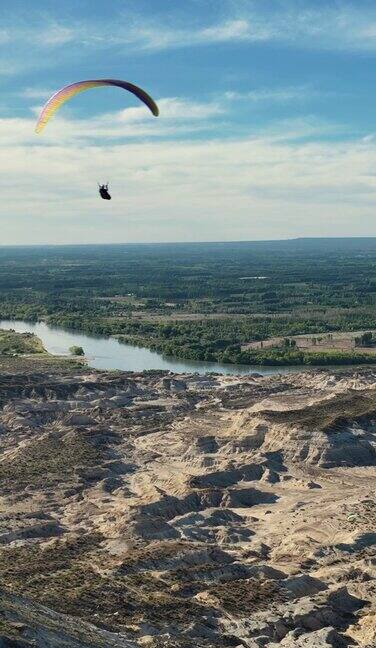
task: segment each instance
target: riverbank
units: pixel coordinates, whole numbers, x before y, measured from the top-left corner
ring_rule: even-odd
[[[116,370],[140,372],[150,370],[165,370],[177,373],[192,373],[205,374],[214,372],[232,375],[248,374],[254,372],[264,375],[280,373],[290,373],[295,371],[294,367],[264,368],[248,365],[236,365],[184,360],[164,356],[144,347],[119,342],[116,338],[90,335],[50,326],[44,322],[33,323],[24,321],[10,320],[0,320],[0,329],[12,329],[20,333],[33,333],[41,339],[44,347],[50,354],[61,356],[68,356],[70,346],[81,346],[85,353],[85,359],[89,367],[102,370]]]
[[[30,354],[41,354],[45,355],[47,353],[43,346],[42,342],[34,333],[28,332],[17,333],[13,330],[0,330],[0,356],[10,356]]]
[[[57,371],[62,373],[80,370],[86,368],[86,359],[83,357],[76,357],[65,355],[57,355],[49,353],[44,347],[41,339],[34,332],[17,332],[13,329],[9,330],[0,330],[0,370],[2,374],[7,373],[19,373],[30,374],[47,372],[48,374]]]
[[[231,362],[230,356],[226,357],[226,362],[208,362],[181,358],[165,355],[152,348],[148,348],[139,344],[131,344],[113,337],[109,337],[87,334],[49,325],[44,322],[30,322],[14,320],[0,320],[0,329],[13,329],[20,333],[33,333],[42,340],[43,346],[49,353],[59,356],[67,356],[71,346],[78,346],[83,348],[88,366],[98,369],[133,371],[138,372],[146,370],[166,370],[178,373],[199,373],[204,374],[212,372],[235,375],[248,374],[254,372],[264,375],[295,372],[313,366],[339,366],[369,364],[375,364],[375,359],[372,355],[372,360],[365,354],[349,358],[345,353],[342,358],[338,354],[321,356],[320,362],[315,365],[314,359],[311,355],[288,353],[279,351],[275,353],[271,350],[267,350],[261,363],[259,354],[247,352],[248,363],[243,351],[242,363]]]
[[[279,319],[261,317],[250,320],[233,318],[219,319],[208,319],[204,317],[190,321],[172,321],[168,324],[154,321],[135,319],[131,317],[101,320],[82,317],[51,316],[47,319],[47,323],[87,333],[114,337],[122,343],[134,346],[146,348],[165,356],[189,361],[260,367],[352,365],[376,364],[374,349],[361,349],[332,344],[324,346],[295,347],[295,341],[301,338],[319,340],[323,337],[334,337],[329,331],[337,330],[335,326],[323,321],[303,322]],[[359,329],[354,325],[352,332],[342,333],[352,340]],[[280,340],[291,340],[291,346],[281,346]],[[283,333],[283,337],[275,338],[271,337],[277,330]],[[259,340],[248,344],[249,339]],[[278,341],[274,349],[273,339]],[[295,331],[296,335],[290,335]]]
[[[239,362],[245,362],[263,366],[306,366],[317,367],[351,365],[362,365],[367,364],[376,365],[376,357],[374,353],[368,353],[360,351],[317,351],[319,352],[286,349],[282,348],[271,348],[264,350],[253,350],[241,351],[240,354],[235,353],[234,358]]]
[[[34,332],[48,345],[51,353],[66,355],[71,346],[79,346],[84,349],[89,365],[97,369],[118,369],[128,371],[141,371],[151,369],[165,369],[176,372],[190,372],[207,373],[212,371],[227,374],[243,374],[255,371],[266,375],[272,373],[286,373],[308,367],[330,367],[366,365],[376,364],[376,355],[365,350],[353,350],[345,351],[337,349],[312,351],[293,347],[267,348],[257,348],[250,344],[247,348],[234,345],[217,354],[217,362],[210,353],[206,360],[200,360],[201,352],[196,353],[197,357],[193,357],[191,346],[170,347],[168,342],[134,336],[126,336],[112,332],[111,328],[101,335],[92,332],[98,330],[96,321],[87,322],[86,326],[81,322],[83,328],[89,328],[90,332],[74,329],[79,324],[75,319],[73,329],[49,325],[46,321],[28,322],[21,320],[0,320],[0,329],[13,328],[19,332]],[[177,356],[167,351],[175,349]]]

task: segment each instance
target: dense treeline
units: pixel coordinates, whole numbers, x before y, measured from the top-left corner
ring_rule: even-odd
[[[247,351],[228,355],[227,361],[239,364],[245,364],[265,366],[284,366],[289,365],[293,366],[298,365],[319,366],[342,365],[367,364],[375,364],[375,359],[374,355],[351,352],[329,351],[331,352],[317,352],[313,353],[301,351],[292,351],[275,349],[264,350],[251,352]]]
[[[271,337],[376,329],[376,239],[342,239],[336,240],[245,243],[137,246],[70,246],[58,248],[0,248],[0,317],[35,321],[41,319],[53,324],[98,335],[116,335],[124,340],[151,347],[165,354],[195,359],[258,364],[310,364],[313,355],[289,348],[259,351],[242,351],[240,346],[248,342],[265,340]],[[370,361],[362,354],[352,353],[329,358],[336,364],[351,358],[351,362]],[[193,314],[199,318],[181,321],[175,318]],[[321,363],[329,361],[326,353]]]

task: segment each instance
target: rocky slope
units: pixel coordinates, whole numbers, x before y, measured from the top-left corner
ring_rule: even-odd
[[[0,577],[0,646],[66,648],[158,646],[273,646],[376,646],[375,524],[376,444],[376,374],[369,370],[330,373],[322,371],[267,378],[184,375],[177,376],[155,372],[140,374],[93,372],[86,369],[23,371],[21,366],[0,376]]]

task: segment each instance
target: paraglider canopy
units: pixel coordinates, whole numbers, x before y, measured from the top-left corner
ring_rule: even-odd
[[[77,94],[89,89],[105,86],[114,86],[129,91],[140,99],[150,110],[154,116],[159,116],[159,111],[158,106],[150,96],[141,88],[126,81],[114,79],[94,79],[73,83],[62,88],[50,97],[43,108],[39,117],[35,130],[36,133],[41,133],[48,121],[60,107],[62,105]]]

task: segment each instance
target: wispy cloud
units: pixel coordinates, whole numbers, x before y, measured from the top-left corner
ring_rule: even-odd
[[[78,40],[78,34],[76,29],[54,22],[46,25],[41,31],[35,29],[35,40],[40,46],[52,47],[64,45],[70,42]]]
[[[219,123],[215,120],[225,118],[226,109],[220,101],[202,102],[176,97],[157,99],[161,114],[156,120],[143,105],[80,119],[75,118],[67,108],[56,114],[41,135],[36,136],[34,130],[36,121],[42,105],[32,107],[34,118],[16,118],[12,117],[0,119],[0,147],[6,145],[31,145],[43,144],[52,145],[58,142],[63,145],[72,142],[102,143],[109,140],[120,141],[127,139],[138,139],[147,137],[152,139],[171,138],[183,138],[193,134],[213,131]],[[27,89],[21,95],[35,99],[46,99],[46,91]]]
[[[76,118],[67,106],[61,111],[57,112],[40,137],[44,143],[51,145],[59,141],[64,144],[70,142],[105,143],[111,140],[117,142],[149,138],[151,140],[172,139],[181,140],[190,136],[211,137],[216,138],[220,132],[223,137],[259,137],[263,136],[271,141],[306,140],[315,138],[328,139],[344,136],[348,138],[355,137],[347,124],[334,123],[314,115],[294,116],[282,119],[272,116],[260,123],[255,123],[247,119],[239,121],[239,107],[231,95],[231,101],[226,101],[224,96],[208,102],[198,102],[192,99],[178,97],[162,98],[157,100],[161,115],[156,120],[143,105],[137,106],[84,118]],[[12,128],[13,119],[9,119],[10,129],[5,128],[6,119],[3,120],[4,131],[1,136],[6,143],[15,137],[15,143],[35,143],[34,126],[42,105],[31,108],[35,117],[33,122],[28,119],[18,119],[19,126],[17,131]],[[234,125],[234,113],[237,117]]]
[[[250,40],[250,26],[248,20],[244,19],[228,19],[206,27],[198,28],[171,28],[156,24],[152,24],[146,28],[139,25],[131,29],[126,36],[128,43],[134,43],[146,50],[178,48],[199,45],[205,45],[235,41],[245,41]],[[260,40],[260,35],[254,34],[255,40]],[[114,39],[118,38],[115,33]]]
[[[335,50],[339,49],[359,51],[376,51],[376,7],[366,6],[360,3],[346,4],[341,2],[316,8],[311,2],[300,2],[292,0],[276,1],[273,9],[265,8],[264,3],[251,1],[243,3],[232,3],[227,16],[218,18],[217,22],[199,27],[186,21],[183,26],[179,20],[176,24],[152,22],[148,24],[143,20],[138,22],[136,17],[132,20],[127,19],[127,27],[120,19],[109,37],[115,42],[124,43],[146,50],[158,50],[236,42],[267,42],[284,43],[297,48],[309,48]]]
[[[169,98],[162,98],[158,100],[158,104],[160,111],[159,122],[165,122],[195,120],[200,120],[224,114],[226,109],[219,102],[201,102],[175,97]],[[136,106],[138,107],[127,108],[117,113],[114,119],[118,122],[127,123],[145,121],[150,121],[149,115],[145,110],[145,106]],[[102,118],[107,121],[107,115]]]
[[[317,90],[307,85],[301,85],[303,86],[282,87],[272,88],[274,87],[264,88],[260,88],[253,90],[243,92],[235,91],[227,91],[225,94],[225,98],[230,101],[246,100],[252,103],[285,103],[299,101],[299,102],[308,100],[317,97],[327,96],[328,95],[321,90]]]
[[[51,89],[37,88],[29,87],[19,92],[18,95],[27,99],[36,99],[47,100],[51,96],[53,92]]]
[[[102,21],[99,27],[97,22],[72,22],[68,23],[51,18],[35,21],[31,19],[29,26],[9,25],[0,30],[0,45],[11,40],[37,44],[43,48],[56,48],[68,44],[85,47],[108,48],[111,44],[139,51],[150,51],[236,42],[281,42],[296,48],[305,47],[321,49],[348,49],[356,51],[376,51],[376,8],[368,4],[337,2],[315,7],[311,2],[300,2],[296,0],[276,1],[272,9],[259,2],[250,1],[229,4],[226,14],[219,11],[217,20],[205,25],[193,23],[189,10],[183,19],[181,14],[168,16],[168,21],[162,17],[149,19],[136,13],[122,13],[106,22]]]

